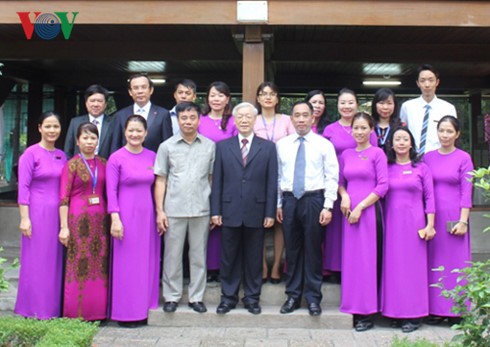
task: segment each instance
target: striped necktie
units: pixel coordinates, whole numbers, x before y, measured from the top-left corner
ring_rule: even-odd
[[[429,115],[431,107],[428,103],[425,106],[425,112],[423,120],[421,135],[420,139],[419,154],[424,154],[425,152],[426,140],[428,127],[429,121]]]
[[[247,162],[248,152],[247,143],[248,145],[248,140],[244,138],[244,139],[241,140],[242,144],[241,150],[243,166],[245,167]]]

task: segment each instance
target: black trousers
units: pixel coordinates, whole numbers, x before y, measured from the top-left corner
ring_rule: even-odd
[[[319,218],[324,202],[324,196],[322,192],[315,192],[317,193],[306,194],[299,200],[295,198],[292,194],[284,194],[282,203],[283,219],[283,228],[285,243],[287,271],[286,292],[287,296],[300,301],[303,293],[307,303],[320,303],[322,299],[321,287],[323,278],[322,273],[323,262],[322,251],[322,244],[325,233],[325,228],[319,222]]]
[[[234,306],[239,301],[238,296],[241,280],[243,274],[243,280],[244,296],[242,300],[244,304],[259,303],[262,283],[262,256],[264,241],[264,228],[249,228],[242,225],[241,227],[229,227],[223,226],[221,230],[221,249],[220,272],[221,288],[222,290],[221,301]]]

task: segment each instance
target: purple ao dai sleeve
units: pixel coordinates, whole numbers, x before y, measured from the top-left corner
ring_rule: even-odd
[[[119,188],[120,170],[121,168],[119,160],[118,152],[115,152],[109,159],[107,163],[106,170],[106,190],[107,194],[108,210],[107,208],[109,214],[115,212],[119,213],[120,209],[119,210],[118,192]]]
[[[419,163],[421,170],[423,190],[425,207],[425,214],[435,213],[435,202],[433,182],[432,175],[428,167],[423,163]]]
[[[377,150],[374,160],[374,163],[376,175],[376,185],[374,189],[373,193],[380,197],[384,197],[388,190],[388,178],[387,159],[383,151],[377,147],[372,147]]]
[[[18,177],[18,203],[22,205],[30,205],[30,188],[36,164],[33,152],[31,151],[27,151],[19,158]]]

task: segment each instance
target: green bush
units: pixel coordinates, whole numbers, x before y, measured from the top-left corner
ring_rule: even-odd
[[[424,338],[423,339],[419,338],[416,339],[412,341],[405,337],[403,339],[399,339],[396,335],[393,341],[392,346],[393,347],[439,347],[439,345],[435,343]],[[447,344],[444,346],[448,346]]]
[[[468,347],[486,347],[490,346],[490,259],[485,262],[472,262],[471,266],[461,269],[455,269],[451,272],[459,274],[456,286],[450,290],[444,289],[441,278],[439,283],[434,286],[442,288],[442,295],[446,298],[453,300],[454,304],[452,311],[461,316],[462,320],[460,324],[453,325],[452,329],[460,331],[463,333],[454,337],[453,341],[459,343],[463,346]],[[442,268],[434,269],[435,271],[442,270]],[[467,306],[470,301],[470,307]]]
[[[83,321],[79,319],[74,319],[60,318],[49,320],[26,319],[21,317],[0,317],[0,347],[68,347],[91,347],[94,336],[98,333],[98,322],[92,323]]]
[[[13,263],[9,266],[6,267],[5,264],[7,260],[5,258],[1,257],[0,258],[0,292],[5,291],[7,291],[9,287],[9,283],[5,278],[5,272],[11,268],[15,268],[19,266],[18,261],[18,259],[15,259]],[[0,254],[3,250],[2,246],[0,247]]]
[[[490,346],[490,259],[485,262],[471,262],[468,267],[461,269],[453,269],[451,273],[458,273],[458,277],[456,286],[450,290],[445,289],[442,283],[442,277],[439,283],[434,285],[442,289],[442,295],[446,298],[453,300],[454,304],[452,311],[461,316],[462,320],[460,324],[453,325],[453,329],[463,332],[453,338],[454,342],[466,347],[486,347]],[[471,181],[476,188],[481,190],[486,200],[490,200],[490,167],[486,168],[479,168],[471,172]],[[443,270],[442,267],[434,270],[439,271]],[[489,226],[483,232],[490,230]]]

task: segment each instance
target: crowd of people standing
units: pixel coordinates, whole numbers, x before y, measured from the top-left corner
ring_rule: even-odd
[[[310,316],[321,315],[322,283],[325,276],[341,283],[341,311],[353,315],[355,330],[364,331],[374,327],[372,316],[379,313],[393,320],[393,325],[408,333],[417,329],[423,321],[437,325],[447,318],[452,324],[460,318],[451,311],[452,302],[441,296],[440,289],[430,285],[439,281],[441,273],[430,270],[443,266],[444,288],[453,288],[457,280],[451,269],[464,267],[471,256],[468,223],[472,201],[469,174],[473,167],[470,155],[456,147],[461,131],[454,106],[436,96],[439,74],[431,65],[420,66],[416,81],[422,96],[399,105],[393,90],[382,88],[375,93],[371,113],[360,112],[356,93],[346,87],[339,92],[337,102],[339,119],[329,125],[324,92],[315,89],[293,105],[289,116],[280,112],[280,90],[272,81],[259,84],[254,105],[243,101],[232,109],[230,88],[223,82],[213,82],[208,88],[203,110],[196,103],[196,84],[190,80],[180,80],[175,89],[176,106],[170,112],[150,102],[154,84],[146,74],[131,75],[127,89],[135,103],[110,116],[104,114],[109,91],[97,84],[86,89],[85,100],[88,114],[73,118],[68,129],[64,152],[54,146],[62,131],[60,117],[52,111],[41,115],[38,126],[42,141],[27,148],[19,160],[19,198],[21,242],[21,268],[15,313],[44,320],[59,316],[98,320],[112,319],[127,327],[145,324],[149,309],[158,308],[161,276],[165,312],[176,312],[182,297],[184,245],[187,239],[190,275],[188,307],[201,314],[208,310],[203,300],[207,280],[220,280],[222,295],[216,312],[223,315],[238,306],[241,282],[244,288],[243,305],[252,314],[261,314],[260,298],[262,282],[280,283],[284,272],[286,299],[279,312],[286,315],[300,307],[304,297]],[[272,267],[266,262],[264,240],[266,230],[273,231],[274,251]],[[281,263],[285,249],[285,265]]]

